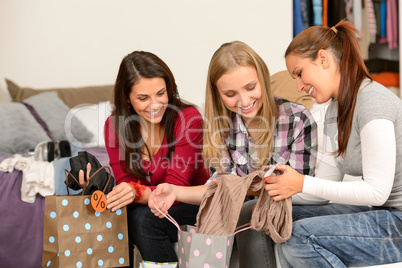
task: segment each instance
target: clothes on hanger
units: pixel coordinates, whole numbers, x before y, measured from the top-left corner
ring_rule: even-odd
[[[398,32],[398,25],[399,17],[398,10],[399,0],[349,0],[339,1],[317,0],[293,0],[294,37],[303,30],[313,25],[331,27],[335,25],[341,20],[345,19],[353,23],[356,29],[363,34],[361,38],[368,39],[363,41],[364,46],[364,50],[363,54],[368,55],[368,48],[367,44],[378,43],[387,43],[390,50],[398,48],[398,43],[399,39]]]

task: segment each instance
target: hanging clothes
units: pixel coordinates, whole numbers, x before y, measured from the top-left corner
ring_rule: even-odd
[[[322,24],[325,28],[326,27],[328,26],[328,0],[323,0],[322,3],[322,8],[323,6],[322,13]]]
[[[353,21],[355,28],[361,32],[363,31],[362,14],[362,0],[353,0]]]
[[[293,3],[293,37],[294,37],[304,30],[304,24],[301,10],[300,1],[301,0],[294,0]]]
[[[347,20],[353,23],[353,0],[345,0],[345,11]]]
[[[398,20],[397,16],[398,16],[397,12],[398,8],[396,2],[396,0],[387,0],[387,7],[386,28],[386,38],[388,42],[388,46],[390,50],[399,48],[398,47]]]
[[[380,39],[382,39],[378,41],[381,43],[384,43],[386,40],[386,26],[387,8],[387,3],[386,1],[382,1],[380,4]]]
[[[313,0],[312,2],[313,6],[314,20],[313,24],[316,26],[322,26],[323,24],[322,17],[323,19],[323,1],[319,0]]]
[[[362,18],[361,25],[362,23],[361,35],[359,39],[358,39],[360,46],[362,54],[362,56],[364,60],[368,60],[370,58],[369,57],[370,35],[369,30],[368,18],[367,5],[363,5],[366,7],[362,9]],[[363,0],[366,1],[368,0]]]
[[[305,29],[309,27],[314,25],[314,15],[312,1],[310,0],[300,0],[300,4],[303,21],[304,27]]]
[[[340,21],[346,18],[346,11],[345,2],[343,1],[328,1],[328,12],[327,10],[328,16],[328,26],[330,27],[334,26]]]
[[[366,0],[365,6],[367,11],[367,20],[370,38],[370,43],[375,43],[376,41],[377,27],[375,14],[374,7],[372,0]]]
[[[381,21],[381,17],[380,6],[381,2],[385,1],[387,0],[373,0],[373,4],[374,12],[376,19],[376,36],[379,37],[380,35]]]

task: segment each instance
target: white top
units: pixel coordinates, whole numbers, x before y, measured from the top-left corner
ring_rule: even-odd
[[[324,143],[325,151],[316,172],[316,177],[306,176],[303,187],[303,193],[309,194],[338,203],[357,205],[388,206],[402,211],[402,101],[380,84],[365,79],[360,88],[353,117],[352,129],[347,148],[343,158],[336,158],[333,153],[338,148],[337,127],[336,123],[337,111],[337,101],[333,102],[328,109],[326,116],[324,130]],[[363,176],[363,181],[355,181],[341,182],[345,173],[354,176]]]

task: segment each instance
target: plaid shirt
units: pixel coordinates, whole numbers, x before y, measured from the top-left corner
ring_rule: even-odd
[[[275,98],[278,107],[279,113],[275,126],[274,141],[274,152],[268,164],[288,164],[301,174],[308,175],[314,175],[317,155],[317,126],[311,113],[303,106],[283,99]],[[226,174],[233,174],[241,176],[254,172],[257,168],[253,167],[253,163],[258,163],[257,151],[253,150],[254,144],[248,133],[246,128],[239,114],[235,114],[233,120],[233,127],[225,141],[228,150],[224,152],[224,160],[220,163],[227,163],[224,167]],[[221,175],[210,165],[210,173],[211,177],[207,182],[207,184],[214,178]]]

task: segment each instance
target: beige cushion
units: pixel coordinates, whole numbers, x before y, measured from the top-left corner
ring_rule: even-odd
[[[296,82],[287,71],[281,71],[276,73],[271,76],[271,85],[274,96],[285,99],[289,101],[304,105],[304,106],[309,109],[313,106],[313,101],[310,95],[303,91],[298,93]]]
[[[80,104],[97,104],[100,102],[108,101],[112,101],[113,95],[113,85],[93,86],[73,88],[60,88],[44,89],[22,88],[15,83],[8,79],[5,79],[7,84],[8,90],[13,102],[21,101],[34,95],[45,92],[49,92],[53,91],[57,92],[59,97],[68,107],[72,108]]]

